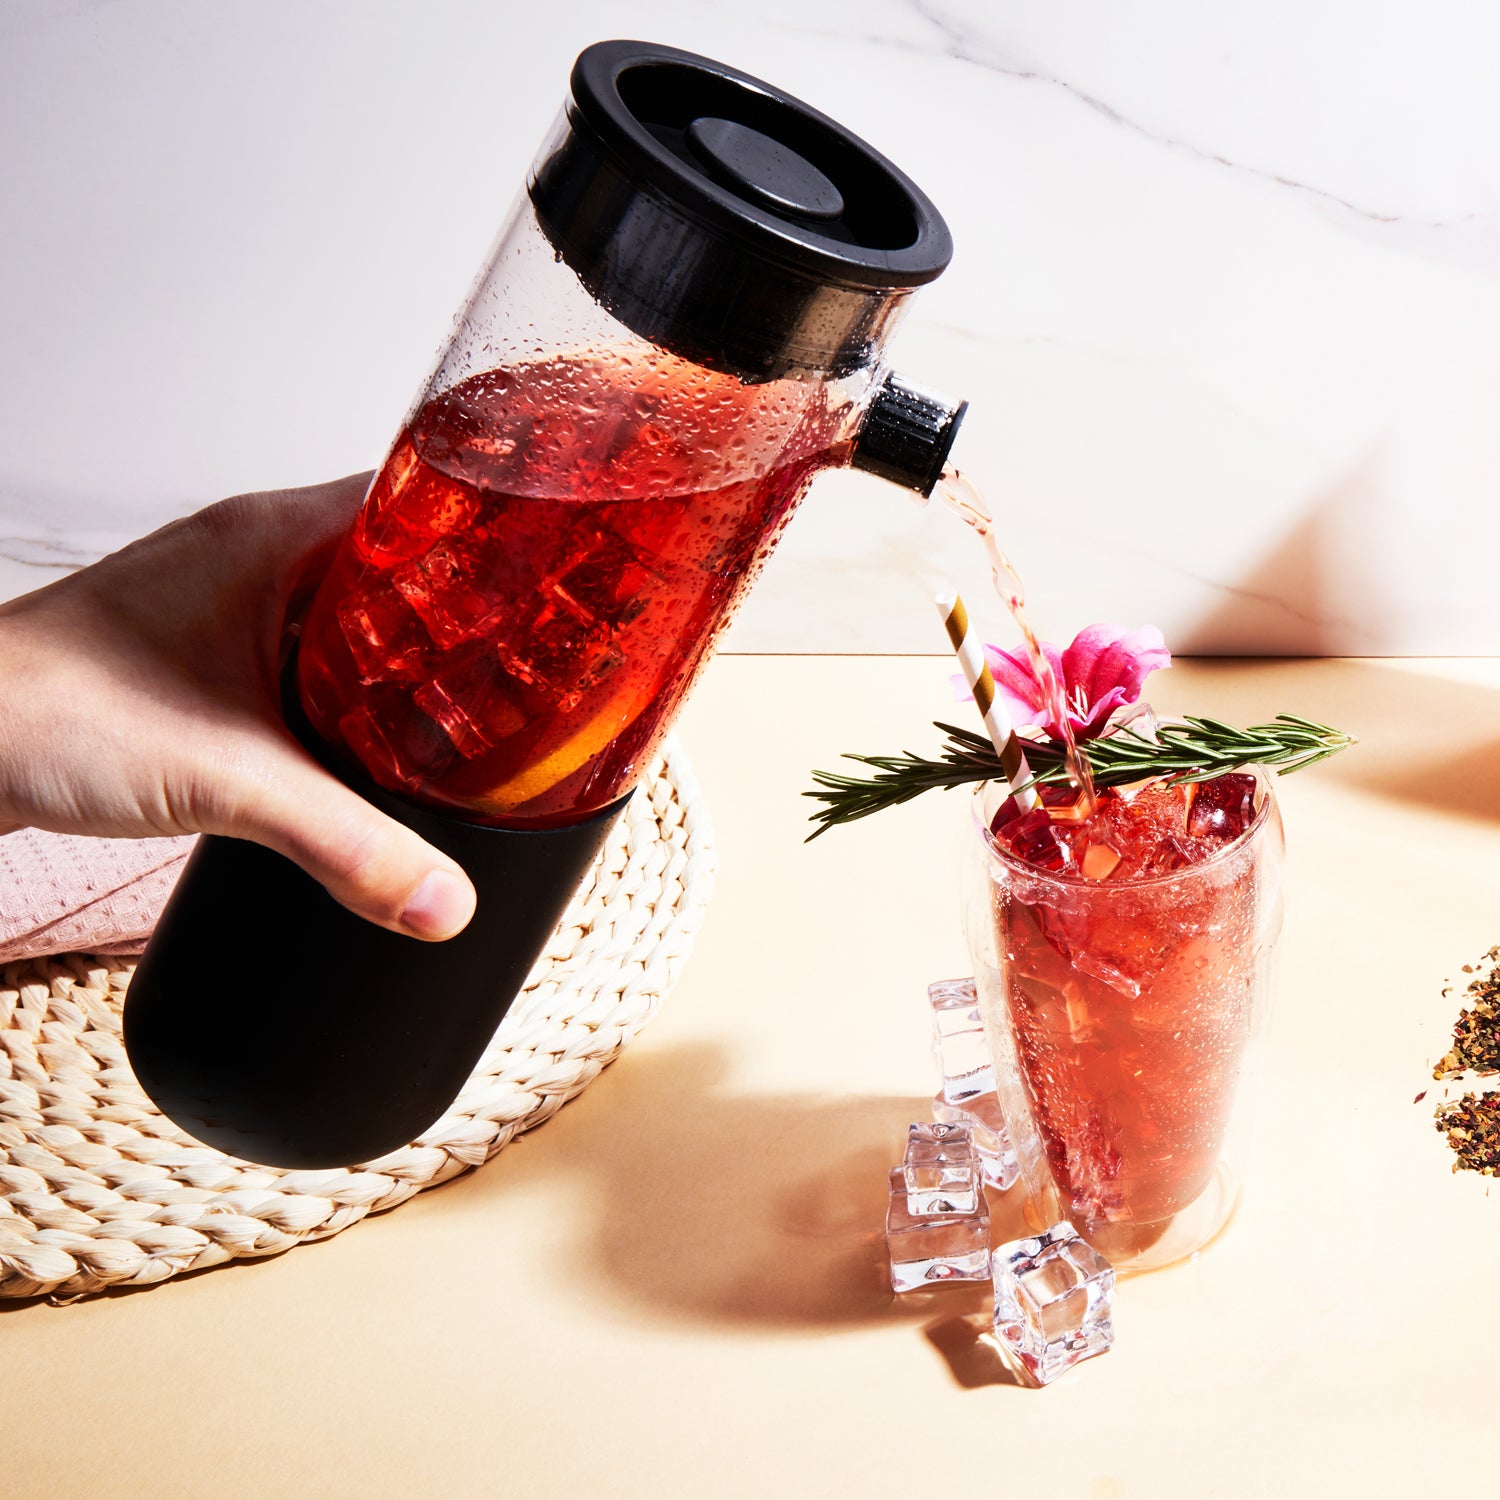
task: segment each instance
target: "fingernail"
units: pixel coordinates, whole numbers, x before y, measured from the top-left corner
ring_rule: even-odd
[[[438,869],[430,872],[418,885],[408,900],[401,914],[401,924],[414,935],[426,939],[443,939],[453,936],[465,926],[473,914],[475,903],[474,891],[466,880],[448,870]]]

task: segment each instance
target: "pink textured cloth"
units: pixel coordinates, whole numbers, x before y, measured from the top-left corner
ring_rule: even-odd
[[[123,955],[141,953],[194,843],[195,838],[106,839],[49,833],[27,828],[0,837],[0,963],[70,951]]]

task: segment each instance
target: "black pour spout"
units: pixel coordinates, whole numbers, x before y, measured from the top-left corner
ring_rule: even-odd
[[[856,437],[850,465],[878,476],[928,497],[940,477],[968,405],[916,386],[893,374],[888,374],[867,408]]]

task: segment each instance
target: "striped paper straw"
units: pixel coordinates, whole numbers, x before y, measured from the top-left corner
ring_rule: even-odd
[[[964,676],[982,716],[986,731],[1000,760],[1011,794],[1022,812],[1028,812],[1041,804],[1035,787],[1026,785],[1032,777],[1019,740],[997,696],[993,677],[976,636],[971,630],[966,607],[955,590],[937,594],[935,602]]]

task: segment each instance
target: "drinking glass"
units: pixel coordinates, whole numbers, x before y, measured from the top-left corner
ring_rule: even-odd
[[[1265,1025],[1282,910],[1283,832],[1269,776],[1257,769],[1255,812],[1246,832],[1209,857],[1162,875],[1101,881],[1029,866],[1000,845],[989,829],[1007,790],[983,784],[972,799],[965,876],[965,928],[1000,1095],[1037,1228],[1066,1219],[1120,1270],[1147,1270],[1175,1262],[1202,1248],[1225,1226],[1236,1207],[1252,1065]]]

